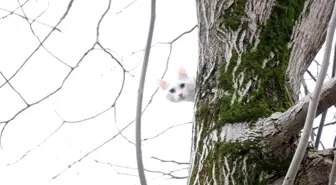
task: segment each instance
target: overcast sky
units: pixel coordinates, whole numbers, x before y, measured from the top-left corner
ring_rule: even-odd
[[[134,141],[134,124],[130,125],[123,133],[95,151],[90,152],[111,138],[121,129],[134,120],[138,82],[143,54],[149,23],[150,1],[140,0],[113,0],[109,11],[104,18],[99,29],[99,41],[118,61],[114,60],[98,46],[86,55],[84,55],[96,42],[97,24],[108,5],[108,1],[75,0],[67,16],[51,34],[41,47],[35,52],[40,43],[52,30],[67,10],[69,0],[50,0],[28,1],[23,7],[24,12],[19,8],[12,15],[8,14],[27,1],[0,0],[0,72],[8,79],[15,75],[10,82],[12,86],[4,85],[5,80],[0,74],[0,122],[11,120],[8,124],[2,123],[1,126],[6,125],[1,142],[3,148],[0,151],[0,184],[41,184],[45,185],[58,184],[113,184],[132,185],[139,184],[137,174]],[[143,115],[142,128],[142,138],[152,138],[143,142],[143,153],[145,169],[153,171],[169,173],[174,170],[179,170],[171,175],[185,177],[188,173],[188,166],[161,162],[150,157],[189,163],[193,103],[181,103],[177,104],[168,102],[159,91]],[[165,79],[175,78],[178,67],[184,64],[189,75],[194,76],[196,72],[198,53],[197,28],[173,43],[171,53],[169,44],[158,44],[152,48],[146,82],[143,108],[147,105],[157,87],[155,81],[161,77],[166,68],[167,59],[169,63]],[[157,0],[157,16],[153,44],[159,42],[169,42],[183,33],[192,29],[197,24],[195,4],[195,0]],[[146,172],[148,184],[157,185],[186,185],[186,179],[172,180],[170,176],[165,176],[160,173]],[[335,127],[328,127],[324,132],[322,140],[326,147],[331,147],[335,131]],[[60,90],[51,96],[44,98],[59,88],[69,72],[71,72]],[[22,16],[37,20],[30,25]],[[118,63],[119,61],[127,72],[123,83],[123,70]],[[330,111],[327,122],[332,121],[333,111]],[[110,108],[118,97],[116,109]],[[316,65],[312,65],[310,69],[316,74]],[[311,91],[314,85],[310,79],[308,83]],[[176,125],[180,125],[161,134],[166,129]],[[321,53],[316,59],[322,61]],[[84,121],[80,121],[94,116],[95,118]],[[123,84],[122,95],[118,95]],[[18,72],[20,65],[25,64]]]

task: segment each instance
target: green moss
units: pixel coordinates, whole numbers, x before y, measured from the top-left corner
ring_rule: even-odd
[[[198,173],[199,177],[199,184],[207,184],[202,180],[208,179],[212,179],[212,175],[216,175],[217,184],[225,184],[224,179],[219,177],[223,176],[223,169],[226,175],[230,173],[233,174],[232,178],[228,178],[228,184],[233,184],[232,180],[237,184],[259,185],[268,184],[267,180],[263,174],[276,174],[280,176],[285,175],[291,160],[292,155],[281,154],[277,155],[263,154],[262,151],[263,147],[259,145],[259,141],[245,141],[241,142],[213,143],[213,148],[208,147],[209,153],[202,163],[203,167],[202,170]],[[191,181],[195,180],[196,170],[198,168],[194,168]],[[219,164],[220,166],[212,167],[215,164]],[[235,169],[235,173],[231,172]],[[213,168],[214,168],[214,174],[213,174]]]
[[[260,146],[259,141],[223,142],[205,141],[206,136],[215,129],[220,130],[223,124],[239,122],[248,122],[252,124],[259,118],[266,117],[277,111],[285,111],[292,105],[292,101],[289,90],[287,89],[285,77],[291,50],[287,47],[291,35],[294,24],[294,20],[296,20],[301,12],[304,4],[304,0],[290,1],[292,0],[278,0],[272,10],[270,18],[264,25],[259,25],[261,29],[258,46],[252,51],[251,51],[255,44],[245,40],[244,51],[232,51],[232,55],[229,62],[222,57],[222,53],[218,53],[216,57],[220,75],[218,81],[218,90],[228,92],[228,95],[218,97],[218,100],[209,103],[205,100],[200,99],[197,103],[196,120],[196,126],[200,132],[199,144],[194,142],[198,147],[194,166],[192,170],[190,180],[192,185],[198,175],[198,184],[210,184],[213,177],[217,180],[217,184],[225,184],[223,174],[223,170],[228,171],[225,167],[226,162],[232,171],[235,165],[235,171],[233,178],[229,178],[229,185],[235,180],[235,184],[264,185],[268,184],[266,176],[270,174],[274,174],[281,175],[285,174],[291,160],[292,154],[279,154],[262,151],[266,146]],[[221,17],[222,25],[233,30],[237,29],[241,25],[243,30],[248,24],[243,22],[245,2],[244,0],[236,0],[232,6],[224,11]],[[244,87],[251,81],[251,86],[241,101],[237,101],[237,97],[231,105],[232,98],[235,94],[238,98],[237,89],[233,85],[233,81],[237,76],[243,74],[244,78],[241,85],[236,83],[237,86]],[[204,155],[202,161],[199,159],[205,146],[208,153]],[[201,88],[208,88],[206,83]],[[243,167],[246,167],[246,171],[242,171]],[[235,68],[239,61],[239,66]]]
[[[288,47],[288,45],[294,24],[300,13],[304,4],[304,0],[293,1],[287,0],[279,0],[273,8],[270,18],[262,28],[259,39],[259,43],[255,51],[248,51],[240,53],[236,51],[232,51],[232,55],[227,68],[225,63],[221,65],[218,87],[226,90],[231,94],[220,98],[219,110],[220,114],[218,122],[223,123],[230,123],[247,121],[248,122],[255,122],[259,118],[266,117],[270,115],[274,112],[287,110],[293,103],[289,92],[286,86],[285,77],[291,50]],[[238,60],[242,60],[235,72],[235,79],[242,71],[244,76],[243,87],[251,80],[252,84],[248,93],[243,98],[241,102],[236,100],[231,104],[232,97],[235,93],[233,87],[233,70],[236,65]],[[245,1],[238,1],[231,8],[237,9],[237,5]],[[253,48],[251,43],[247,48],[249,49]],[[234,17],[232,21],[237,20]],[[230,12],[233,10],[227,10]]]
[[[228,8],[222,16],[223,21],[222,23],[225,27],[230,28],[233,30],[236,30],[242,22],[241,19],[245,14],[245,12],[244,12],[246,0],[235,0],[232,4],[230,8]]]
[[[202,131],[200,134],[199,143],[196,143],[197,135],[193,138],[194,140],[193,142],[198,146],[198,150],[201,151],[203,150],[204,144],[204,139],[208,134],[210,131],[210,129],[209,124],[210,126],[212,120],[214,120],[213,116],[215,115],[213,112],[214,109],[208,104],[204,104],[198,101],[197,106],[198,107],[195,114],[196,122],[196,127],[202,127],[202,129],[197,129]],[[192,182],[195,180],[198,168],[193,168],[190,177],[190,182]],[[199,164],[199,160],[200,156],[199,155],[195,155],[195,159],[194,159],[196,163],[193,165],[198,166]]]
[[[212,123],[210,122],[214,120],[213,117],[215,115],[213,112],[214,109],[208,104],[201,104],[203,105],[198,104],[197,106],[198,108],[195,114],[196,119],[196,123],[202,123],[202,125],[198,125],[196,126],[203,127],[202,132],[200,136],[200,140],[204,140],[202,139],[207,135],[209,128],[208,126]]]

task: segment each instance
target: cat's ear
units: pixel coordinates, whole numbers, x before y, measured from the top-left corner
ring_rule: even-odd
[[[184,79],[188,77],[185,70],[184,66],[180,66],[179,70],[178,71],[178,78],[180,79]]]
[[[157,79],[157,84],[160,88],[164,89],[167,88],[167,82],[161,79]]]

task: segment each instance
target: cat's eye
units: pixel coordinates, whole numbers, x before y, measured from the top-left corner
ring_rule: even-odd
[[[185,87],[185,84],[183,83],[179,85],[181,86],[180,87],[181,89]]]
[[[171,93],[175,93],[175,89],[173,88],[168,91]]]

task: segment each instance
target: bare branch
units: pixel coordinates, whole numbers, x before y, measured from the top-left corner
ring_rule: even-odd
[[[68,73],[63,80],[61,84],[57,89],[45,96],[39,100],[33,103],[29,104],[30,105],[24,108],[19,111],[11,118],[5,121],[0,121],[0,124],[4,124],[0,133],[0,146],[2,149],[2,137],[5,129],[9,123],[13,120],[19,115],[23,112],[27,110],[29,108],[37,104],[42,102],[55,94],[62,89],[66,81],[72,73],[79,65],[87,55],[90,51],[92,51],[94,46],[87,51],[86,51],[82,57],[78,62],[76,66],[72,68],[71,69]]]
[[[1,71],[0,71],[1,76],[5,79],[5,83],[8,83],[12,90],[15,91],[15,92],[21,99],[26,105],[26,106],[30,106],[29,105],[27,102],[19,92],[14,88],[10,82],[9,83],[7,79]]]
[[[138,0],[134,0],[122,9],[115,14],[117,14],[121,13],[133,4]]]
[[[38,50],[42,45],[56,29],[54,29],[50,31],[46,37],[42,40],[38,46],[28,57],[23,63],[14,73],[9,79],[8,77],[8,81],[9,81],[17,75],[18,73],[29,60]],[[69,3],[66,11],[60,19],[60,21],[53,27],[55,28],[59,26],[61,22],[65,19],[69,12],[71,8],[74,1],[75,0],[70,0],[70,2]],[[0,88],[4,86],[4,85],[8,83],[3,83],[5,84],[0,85]]]
[[[322,148],[324,150],[325,149],[324,144],[320,141],[319,145],[320,143]],[[316,135],[314,131],[312,131],[312,134],[315,138]],[[312,145],[314,145],[314,142],[312,140]],[[318,127],[317,126],[317,128],[318,128]]]
[[[282,113],[275,113],[268,118],[257,123],[261,128],[257,128],[258,132],[262,132],[271,146],[275,149],[290,143],[290,139],[299,133],[303,127],[307,114],[311,93],[303,98],[292,107],[286,111]],[[331,106],[333,106],[336,102],[336,76],[324,84],[321,95],[319,101],[317,111],[315,116],[319,116],[321,114]],[[330,125],[335,123],[329,123]]]
[[[74,121],[67,120],[63,120],[67,123],[78,123],[90,120],[95,118],[105,113],[114,107],[116,104],[123,91],[125,83],[125,72],[123,72],[122,77],[122,82],[121,87],[115,99],[114,100],[114,101],[109,107],[102,111],[92,116],[79,120],[72,120]]]
[[[134,75],[132,75],[129,71],[125,69],[120,61],[116,58],[107,50],[100,44],[98,40],[97,39],[97,44],[97,45],[101,47],[102,50],[106,53],[114,60],[118,63],[118,65],[122,68],[124,72],[128,73],[130,76],[134,77]],[[99,35],[97,31],[97,38],[98,39],[98,35]]]
[[[120,168],[126,169],[129,170],[137,170],[137,168],[124,166],[120,165],[110,164],[112,163],[106,162],[102,162],[95,159],[93,159],[95,162],[100,164],[107,165],[113,168],[115,167]],[[114,171],[118,174],[130,176],[138,177],[138,175],[128,173],[124,173],[118,172],[118,171],[114,169]]]
[[[49,140],[49,138],[59,131],[63,126],[65,124],[64,120],[61,125],[54,130],[50,135],[39,144],[35,147],[29,150],[19,158],[19,159],[14,162],[6,164],[9,165],[7,166],[15,164],[19,162],[24,158],[30,153],[36,149],[38,148]]]
[[[318,131],[317,133],[315,142],[314,146],[317,150],[318,149],[322,133],[326,117],[328,110],[326,110],[326,111],[322,113],[321,118],[319,125]]]
[[[0,19],[4,19],[13,14],[19,15],[14,12],[20,8],[20,6],[19,6],[12,11],[4,10],[10,13],[2,17],[0,17]],[[27,0],[21,5],[24,6],[31,0]]]
[[[174,163],[180,165],[188,165],[191,163],[187,162],[179,162],[172,160],[166,160],[160,159],[156,157],[152,156],[151,158],[165,163]]]
[[[41,16],[46,12],[46,10],[44,11],[34,19],[33,18],[32,22],[29,22],[29,19],[26,14],[24,10],[22,5],[20,4],[19,0],[18,1],[19,7],[21,7],[21,10],[24,15],[25,16],[22,16],[27,22],[29,25],[31,31],[38,41],[42,47],[43,48],[53,57],[58,61],[64,65],[70,68],[72,67],[66,63],[59,58],[55,55],[43,45],[43,43],[40,39],[36,34],[33,28],[32,29],[32,25],[35,21],[36,23],[36,19]]]
[[[94,118],[106,112],[115,106],[111,106],[111,107],[93,116],[80,120],[74,120],[72,121],[68,120],[64,120],[68,123],[78,123],[80,122],[89,120]],[[170,45],[170,48],[169,53],[167,58],[166,63],[165,69],[161,77],[162,78],[164,78],[169,67],[169,64],[172,51],[172,45]],[[156,89],[152,94],[145,107],[142,111],[142,115],[144,114],[149,106],[152,102],[155,96],[158,91],[159,88],[156,88]],[[134,120],[129,123],[131,124],[135,122],[135,120]],[[117,128],[120,133],[122,133],[123,132],[118,129],[120,128]]]
[[[316,82],[316,77],[312,74],[310,70],[307,69],[306,71],[312,79]]]
[[[324,124],[324,127],[329,126],[336,124],[336,121],[332,122],[331,122]],[[318,127],[314,127],[313,130],[320,128]]]
[[[140,79],[138,91],[137,102],[136,113],[136,117],[135,121],[136,125],[135,131],[136,147],[136,154],[139,177],[139,178],[141,185],[147,185],[142,158],[141,143],[141,123],[142,107],[143,95],[145,80],[146,74],[149,58],[151,46],[153,35],[155,22],[156,14],[156,0],[152,0],[151,3],[151,13],[149,30],[147,40],[146,47],[142,69]]]
[[[128,142],[133,145],[135,145],[135,143],[127,138],[126,135],[125,137],[123,133],[122,135],[122,131],[121,133],[117,123],[116,118],[117,112],[116,105],[115,103],[114,110],[114,122],[118,132],[120,132],[121,137],[122,137]]]
[[[117,62],[119,66],[123,69],[123,71],[131,75],[132,76],[134,76],[129,73],[130,72],[126,70],[118,59],[113,56],[112,53],[111,53],[100,44],[99,40],[100,30],[100,26],[103,20],[109,11],[111,7],[111,0],[109,0],[109,1],[108,5],[106,9],[99,20],[96,28],[96,41],[95,45],[96,44],[106,53],[115,61]]]
[[[118,133],[100,145],[89,152],[79,159],[73,162],[72,164],[68,165],[68,167],[61,172],[54,176],[52,179],[56,179],[58,177],[70,168],[81,161],[92,153],[96,151],[106,144],[113,140],[116,137],[129,127],[135,120],[134,120],[130,122],[125,126],[125,127],[120,130],[118,130]],[[70,121],[64,120],[64,122],[72,123],[76,123],[87,120],[92,119],[106,112],[112,108],[112,105],[110,108],[94,116],[82,120],[74,121]],[[152,95],[145,108],[142,112],[142,114],[144,113],[151,103],[153,98],[157,92],[157,89]],[[166,68],[162,76],[163,78],[168,68],[169,58],[168,59],[166,64]],[[123,78],[125,78],[125,73],[123,73]],[[121,93],[120,91],[119,96]]]
[[[39,103],[45,100],[53,95],[61,89],[62,89],[63,86],[67,78],[68,78],[75,68],[77,68],[79,64],[90,51],[93,50],[94,45],[93,47],[88,50],[79,61],[75,67],[72,67],[70,71],[63,80],[61,86],[54,91],[37,101],[33,103],[30,104],[16,113],[13,117],[5,121],[1,121],[0,124],[4,124],[0,133],[0,146],[2,149],[2,136],[7,125],[13,120],[20,114],[26,110],[30,107]],[[51,34],[52,34],[55,29],[53,29],[44,39],[44,40],[40,42],[39,46],[35,49],[23,63],[15,72],[9,79],[5,79],[6,81],[1,86],[0,84],[0,88],[7,84],[10,80],[18,74],[18,73],[28,61],[37,51],[42,45],[43,47],[43,41],[44,43]],[[66,12],[63,15],[60,20],[56,25],[55,27],[57,27],[65,18],[70,10],[72,6],[73,0],[71,0],[69,4],[68,5]],[[21,8],[24,5],[20,5]]]
[[[188,122],[186,123],[179,124],[177,125],[171,126],[167,128],[158,134],[154,136],[142,139],[144,140],[142,141],[145,141],[156,138],[163,134],[167,131],[171,129],[176,127],[188,125],[193,123],[192,122]]]
[[[178,171],[189,169],[187,168],[189,167],[184,167],[186,168],[183,168],[171,171],[167,173],[166,172],[158,171],[150,170],[146,170],[146,171],[154,173],[158,173],[163,175],[165,176],[169,176],[173,179],[186,179],[189,177],[185,176],[178,176],[171,174]]]
[[[311,98],[309,105],[306,121],[304,125],[304,130],[302,135],[301,135],[299,143],[293,158],[284,180],[283,185],[291,185],[293,184],[301,162],[305,153],[306,153],[306,149],[308,144],[309,136],[312,131],[313,123],[316,113],[323,84],[328,68],[330,58],[333,39],[336,26],[336,5],[335,3],[327,32],[326,43],[321,70],[314,88],[313,96]]]
[[[193,27],[189,30],[184,32],[180,35],[176,37],[176,38],[169,42],[159,42],[156,44],[172,44],[183,36],[187,34],[192,32],[197,26],[196,24],[194,27]]]
[[[153,47],[160,44],[167,44],[171,45],[176,41],[178,40],[185,35],[192,32],[197,26],[196,24],[195,26],[194,26],[189,30],[184,32],[175,38],[170,41],[166,42],[158,42],[152,45],[151,47]],[[139,52],[141,52],[145,50],[143,49],[141,50],[139,50],[134,52],[133,51],[131,55],[133,55]]]
[[[49,94],[37,101],[31,104],[17,112],[13,117],[5,121],[0,121],[0,124],[5,124],[2,129],[0,133],[0,146],[2,149],[2,145],[1,141],[4,131],[8,124],[20,114],[26,110],[30,107],[39,103],[50,97],[62,89],[66,81],[72,73],[79,65],[88,54],[88,53],[92,51],[97,44],[104,49],[99,43],[98,41],[99,31],[99,25],[107,12],[108,11],[105,11],[98,23],[97,28],[97,40],[94,44],[90,49],[86,51],[77,63],[76,66],[72,67],[68,66],[70,70],[63,80],[61,85],[55,90]],[[127,72],[118,60],[110,53],[105,51],[105,52],[109,54],[109,56],[117,62],[122,69],[123,71],[123,77],[122,86],[119,92],[115,101],[111,106],[111,107],[100,113],[94,116],[76,122],[78,122],[88,120],[98,116],[104,113],[108,110],[112,108],[122,92],[125,81],[125,72]],[[22,68],[27,62],[42,45],[43,48],[43,42],[45,42],[47,38],[51,35],[52,31],[51,31],[39,45],[34,51],[25,61],[13,75],[3,84],[0,87],[1,88],[2,87],[10,81]],[[73,1],[74,0],[71,0],[65,13],[55,27],[57,27],[67,15],[71,8]]]
[[[6,12],[9,12],[9,14],[1,18],[3,19],[8,16],[14,14],[12,15],[16,15],[24,19],[28,19],[29,20],[40,24],[48,27],[54,29],[59,32],[62,32],[59,28],[55,27],[52,26],[42,22],[35,19],[33,19],[26,17],[23,16],[14,12],[15,11],[20,8],[20,6],[18,7],[13,11],[10,11],[6,9],[0,7],[0,10],[2,10]],[[25,6],[24,5],[23,3],[21,7]],[[29,0],[25,2],[25,3],[29,1]]]
[[[317,66],[321,66],[321,65],[316,59],[312,60],[315,62]],[[317,71],[318,71],[318,70],[317,69]]]
[[[56,179],[57,178],[61,175],[66,171],[75,165],[80,162],[85,158],[102,147],[114,139],[118,136],[119,136],[121,132],[122,132],[130,126],[134,121],[133,121],[129,123],[124,127],[120,130],[121,131],[117,133],[113,136],[98,146],[94,148],[88,152],[80,158],[72,163],[73,164],[68,165],[67,168],[66,168],[56,175],[52,177],[52,179]]]
[[[173,170],[169,172],[165,172],[156,170],[152,170],[144,169],[146,172],[162,174],[164,176],[169,176],[173,179],[185,179],[188,177],[186,176],[177,176],[172,174],[175,173],[175,172],[188,169],[188,167],[183,167],[185,168],[176,169],[178,170]],[[137,168],[124,166],[120,165],[110,164],[112,163],[106,162],[106,163],[98,161],[99,160],[93,160],[97,163],[107,165],[112,167],[116,167],[125,169],[130,170],[137,170]],[[125,175],[136,176],[136,175],[124,173],[117,172],[115,169],[116,173]]]

